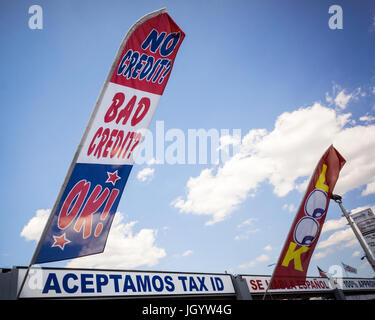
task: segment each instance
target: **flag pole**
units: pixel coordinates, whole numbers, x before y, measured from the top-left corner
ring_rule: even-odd
[[[20,288],[17,292],[16,300],[18,300],[26,282],[26,280],[28,276],[30,269],[32,265],[31,262],[27,268],[27,270],[25,276],[22,281]]]
[[[263,296],[262,300],[265,300],[267,294],[270,288],[274,275],[276,267],[275,267],[271,277],[270,282],[269,282],[265,292]],[[269,294],[271,298],[272,300],[272,298],[271,294]],[[277,264],[276,265],[277,267]]]

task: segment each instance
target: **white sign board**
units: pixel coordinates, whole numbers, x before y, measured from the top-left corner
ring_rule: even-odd
[[[328,278],[311,277],[307,277],[305,283],[302,285],[296,285],[283,289],[268,290],[269,293],[276,292],[284,293],[291,292],[289,293],[296,292],[313,292],[330,291],[333,289],[329,282]],[[250,293],[254,294],[261,293],[265,293],[270,281],[271,276],[259,276],[241,275],[246,280]]]
[[[361,290],[374,290],[375,288],[375,279],[370,279],[350,278],[343,278],[345,279],[340,279],[342,280],[337,282],[342,283],[342,288],[344,291]]]
[[[292,293],[315,292],[327,292],[332,291],[336,287],[345,291],[352,291],[375,290],[375,279],[361,278],[331,278],[332,284],[327,278],[315,277],[307,277],[305,283],[302,285],[289,286],[291,287],[285,289],[269,290],[268,293]],[[243,275],[241,276],[246,280],[249,290],[253,294],[261,294],[265,293],[269,283],[271,276]]]
[[[20,296],[22,298],[94,297],[117,296],[144,296],[167,295],[186,295],[233,294],[235,293],[232,281],[230,275],[216,274],[204,274],[157,272],[119,271],[109,270],[77,269],[33,268],[30,271],[24,287]],[[19,287],[26,273],[26,269],[19,269],[18,285]]]
[[[350,215],[353,220],[360,231],[362,235],[372,254],[373,258],[375,258],[375,216],[371,209],[369,208],[364,210]]]

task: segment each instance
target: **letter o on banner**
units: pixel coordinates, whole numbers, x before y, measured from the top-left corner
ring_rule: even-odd
[[[318,189],[314,189],[309,195],[307,200],[306,201],[304,210],[307,215],[316,219],[320,219],[326,213],[327,199],[327,194],[325,191]]]
[[[316,237],[319,229],[319,225],[317,221],[314,219],[310,217],[303,217],[298,223],[294,231],[294,240],[300,245],[306,246],[310,246],[312,244]]]

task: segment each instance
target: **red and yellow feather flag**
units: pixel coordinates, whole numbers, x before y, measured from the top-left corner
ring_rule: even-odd
[[[335,148],[331,145],[324,154],[320,160],[312,176],[289,233],[272,276],[269,289],[283,289],[304,283],[306,279],[306,275],[310,260],[312,256],[320,235],[326,216],[331,196],[340,172],[346,161]]]

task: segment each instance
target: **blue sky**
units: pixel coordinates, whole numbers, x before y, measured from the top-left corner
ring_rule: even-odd
[[[118,47],[131,25],[146,13],[164,7],[186,34],[165,91],[149,129],[155,134],[157,121],[163,121],[165,130],[178,129],[187,137],[189,129],[241,130],[241,141],[233,142],[239,154],[231,152],[225,160],[215,164],[140,164],[134,166],[118,209],[119,213],[111,231],[113,246],[105,257],[112,256],[112,268],[183,271],[270,274],[273,270],[268,265],[276,261],[304,192],[306,181],[326,148],[333,143],[347,160],[336,189],[343,195],[345,208],[350,209],[375,207],[375,60],[375,4],[371,1],[172,1],[41,1],[34,2],[1,0],[1,52],[0,92],[3,114],[0,121],[3,176],[1,185],[0,266],[28,265],[35,248],[38,230],[54,203]],[[360,260],[363,252],[341,219],[341,213],[336,203],[331,203],[326,220],[328,227],[322,234],[309,268],[308,275],[317,275],[316,264],[325,270],[342,262],[358,268],[358,276],[372,277],[373,273],[367,263]],[[343,30],[331,30],[328,25],[330,5],[340,4],[343,10]],[[43,10],[43,30],[29,29],[29,6],[39,4]],[[90,259],[48,264],[58,266],[108,267],[98,255]]]

